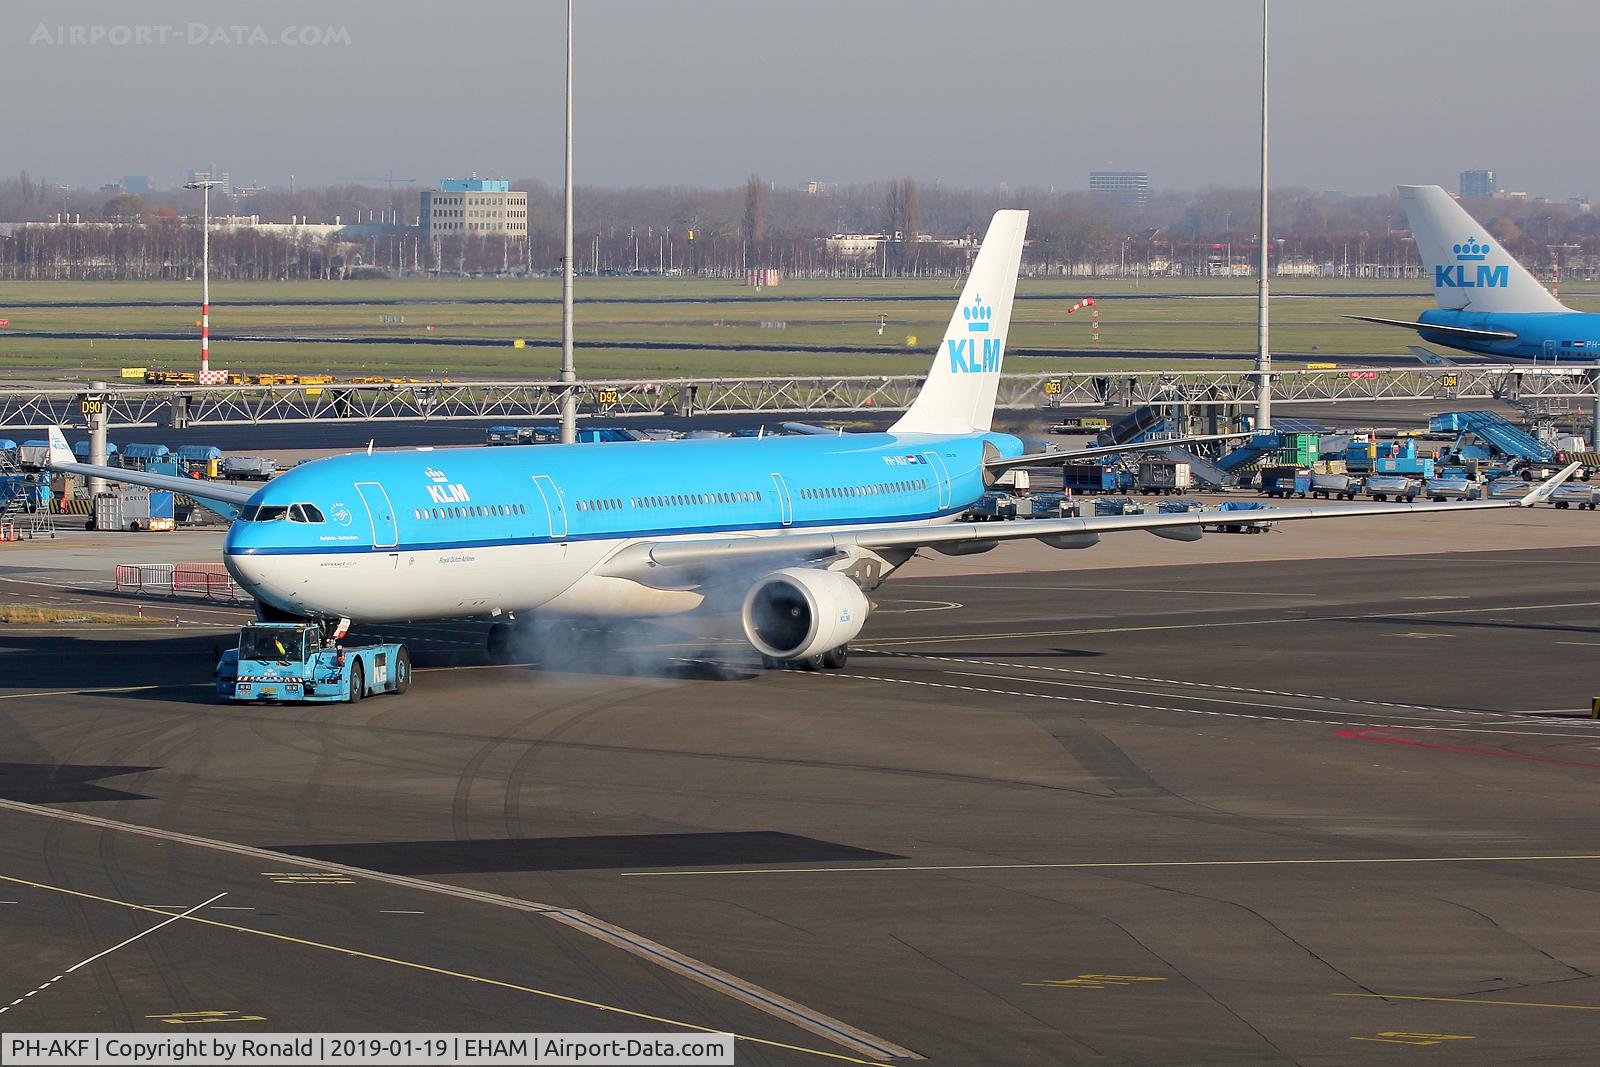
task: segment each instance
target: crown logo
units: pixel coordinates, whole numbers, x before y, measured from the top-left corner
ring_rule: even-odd
[[[993,314],[993,307],[982,302],[981,296],[976,296],[972,306],[963,308],[962,313],[966,321],[969,332],[987,332],[990,328],[990,324]]]
[[[425,472],[428,477],[435,483],[443,483],[447,481],[447,475],[441,471],[430,467]]]
[[[1453,251],[1458,261],[1484,261],[1490,249],[1487,245],[1479,244],[1474,237],[1469,237],[1467,242],[1453,245]]]

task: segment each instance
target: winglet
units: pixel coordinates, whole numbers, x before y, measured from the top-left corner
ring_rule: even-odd
[[[76,463],[76,457],[68,446],[59,426],[52,425],[48,430],[49,453],[49,465],[53,467],[63,464]]]
[[[1578,461],[1570,464],[1554,476],[1539,484],[1535,489],[1519,499],[1516,506],[1529,507],[1547,500],[1560,485],[1582,466]]]

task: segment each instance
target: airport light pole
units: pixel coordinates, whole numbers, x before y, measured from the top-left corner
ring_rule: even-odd
[[[560,397],[560,442],[568,444],[576,441],[576,390],[570,383],[575,383],[573,305],[574,287],[573,174],[573,0],[567,0],[566,47],[565,140],[565,166],[562,355],[560,379],[564,386]]]
[[[186,189],[198,189],[202,191],[202,294],[201,343],[201,366],[198,380],[200,384],[214,384],[209,367],[209,192],[212,187],[224,184],[218,179],[200,179],[185,183]]]
[[[1261,129],[1260,204],[1259,236],[1258,335],[1256,366],[1256,390],[1257,408],[1255,429],[1260,433],[1271,430],[1272,366],[1269,342],[1269,218],[1268,61],[1268,14],[1269,0],[1262,0]]]

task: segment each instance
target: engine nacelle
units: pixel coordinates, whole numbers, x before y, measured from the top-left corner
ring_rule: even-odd
[[[783,660],[800,660],[835,649],[849,642],[861,631],[869,611],[868,599],[854,581],[838,573],[804,568],[787,568],[767,574],[757,581],[744,598],[741,614],[744,631],[751,644],[764,655]]]

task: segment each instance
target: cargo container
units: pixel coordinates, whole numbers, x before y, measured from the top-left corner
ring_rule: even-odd
[[[140,487],[126,486],[119,492],[101,494],[95,498],[94,523],[97,530],[168,531],[174,529],[175,507],[174,495],[171,491],[146,489]]]
[[[1312,473],[1310,491],[1313,496],[1323,499],[1333,498],[1354,500],[1361,489],[1361,479],[1344,473]]]
[[[1083,464],[1066,464],[1062,466],[1062,486],[1076,493],[1101,493],[1118,491],[1123,485],[1121,473],[1116,467],[1097,464]]]
[[[37,469],[42,468],[48,464],[50,449],[49,442],[44,440],[29,440],[23,442],[19,450],[19,458],[21,466]]]
[[[1100,516],[1109,515],[1113,516],[1145,514],[1148,510],[1145,505],[1136,499],[1125,497],[1110,497],[1096,500],[1095,505],[1095,515]]]
[[[277,463],[268,457],[252,456],[229,456],[222,461],[222,471],[224,478],[267,481],[277,472]]]
[[[1421,482],[1403,476],[1375,474],[1367,478],[1364,487],[1368,496],[1377,501],[1385,501],[1392,498],[1398,501],[1410,502],[1415,500],[1421,489]]]
[[[1186,462],[1152,458],[1141,460],[1138,464],[1135,475],[1134,488],[1143,492],[1174,495],[1190,490],[1191,482],[1191,466]]]
[[[1306,497],[1312,488],[1311,474],[1308,469],[1295,466],[1274,466],[1261,469],[1259,481],[1261,493],[1273,498]]]
[[[1280,453],[1283,464],[1309,467],[1320,458],[1319,452],[1320,440],[1319,435],[1312,433],[1280,433],[1282,445]]]

